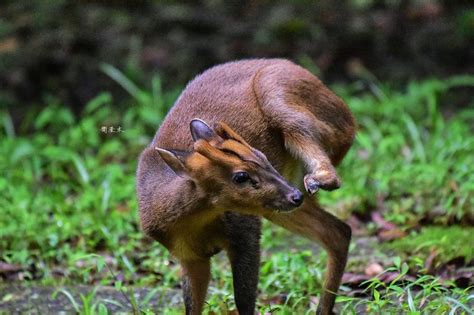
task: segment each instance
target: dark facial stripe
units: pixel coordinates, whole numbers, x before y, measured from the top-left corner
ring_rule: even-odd
[[[260,163],[256,160],[251,160],[240,155],[236,152],[226,148],[224,149],[220,149],[222,152],[236,157],[245,162],[249,162],[254,164],[261,168],[266,168],[265,166]]]
[[[240,155],[235,152],[228,149],[220,149],[222,152],[227,154],[232,155],[242,160],[244,159],[240,156]]]

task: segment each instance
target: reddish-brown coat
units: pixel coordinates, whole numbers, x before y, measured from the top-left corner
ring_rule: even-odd
[[[227,187],[229,179],[223,172],[226,167],[235,170],[243,168],[256,174],[262,171],[256,165],[254,170],[242,159],[266,163],[252,148],[260,150],[274,167],[294,184],[305,188],[311,195],[319,188],[330,190],[338,188],[340,183],[334,167],[338,165],[352,144],[355,132],[355,122],[345,103],[308,71],[287,60],[279,59],[258,59],[233,62],[211,68],[189,83],[161,125],[152,143],[141,156],[137,173],[137,189],[139,197],[141,222],[144,231],[167,247],[182,263],[191,284],[185,287],[186,307],[191,313],[200,313],[205,295],[204,286],[192,285],[193,263],[201,270],[210,255],[223,248],[229,251],[232,258],[237,254],[229,245],[234,243],[225,227],[225,212],[230,210],[245,214],[263,216],[275,223],[322,244],[329,253],[328,271],[325,289],[318,311],[324,315],[331,312],[335,297],[346,261],[351,230],[342,222],[319,207],[315,201],[307,197],[301,208],[289,214],[279,213],[260,207],[261,199],[278,193],[267,185],[261,192],[249,195],[250,200],[240,201],[241,195]],[[213,128],[223,138],[209,141],[201,140],[193,141],[188,130],[189,123],[194,117],[210,123],[226,122]],[[178,159],[165,155],[160,158],[154,147],[192,152]],[[185,175],[177,176],[168,166],[185,169]],[[255,224],[250,223],[230,229],[245,229]],[[241,305],[242,311],[246,303],[236,302]],[[226,150],[234,152],[226,155]]]

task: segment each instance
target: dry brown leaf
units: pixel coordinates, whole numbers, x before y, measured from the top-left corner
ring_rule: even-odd
[[[0,274],[6,274],[15,273],[23,270],[23,269],[20,265],[10,264],[4,262],[0,262]]]
[[[406,232],[403,231],[398,228],[394,228],[394,229],[387,230],[383,230],[379,231],[377,236],[380,241],[390,241],[401,238],[406,236]]]
[[[374,263],[370,263],[365,269],[365,274],[370,277],[374,277],[384,271],[384,269],[379,263],[373,262]]]

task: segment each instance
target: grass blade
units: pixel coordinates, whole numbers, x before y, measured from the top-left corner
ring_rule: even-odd
[[[130,80],[120,71],[118,69],[111,65],[106,63],[102,63],[100,67],[103,72],[116,82],[123,88],[134,98],[138,101],[142,100],[141,99],[142,91]]]
[[[81,313],[81,309],[79,305],[74,298],[70,292],[62,288],[63,289],[60,289],[56,292],[53,295],[53,299],[55,299],[57,295],[57,293],[61,293],[66,296],[66,297],[70,302],[77,313]]]

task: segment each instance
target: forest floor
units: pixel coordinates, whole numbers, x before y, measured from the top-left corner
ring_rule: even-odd
[[[180,91],[162,91],[159,78],[153,79],[151,88],[140,88],[113,67],[106,67],[105,72],[132,95],[127,104],[117,104],[109,93],[100,93],[78,115],[51,97],[40,111],[32,109],[20,124],[14,124],[8,111],[0,110],[0,211],[0,314],[29,309],[33,313],[56,312],[62,309],[84,314],[105,314],[117,311],[168,314],[182,314],[179,265],[162,246],[145,237],[139,228],[135,192],[135,171],[139,154],[148,143]],[[447,79],[409,82],[402,90],[372,81],[330,87],[347,102],[358,122],[358,130],[354,144],[338,170],[344,186],[333,192],[318,191],[319,203],[352,226],[353,236],[348,263],[336,304],[341,313],[396,314],[473,314],[474,232],[474,105],[468,95],[474,85],[473,76],[458,76]],[[266,222],[263,230],[258,309],[260,313],[293,314],[314,313],[322,286],[327,255],[319,247]],[[221,253],[213,259],[212,277],[206,307],[206,313],[219,314],[235,310],[231,273],[227,259]],[[457,104],[455,110],[445,104]]]

